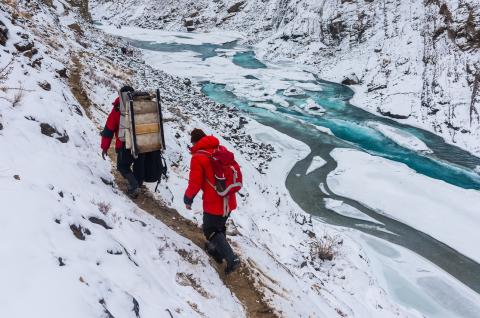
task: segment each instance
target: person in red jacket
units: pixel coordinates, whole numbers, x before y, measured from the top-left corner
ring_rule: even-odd
[[[213,186],[215,180],[213,168],[210,162],[210,155],[218,148],[222,147],[216,137],[212,136],[208,136],[200,129],[194,129],[191,133],[191,141],[193,145],[191,149],[192,156],[190,166],[190,170],[188,186],[184,195],[184,201],[186,208],[190,210],[194,199],[198,192],[202,189],[203,195],[203,222],[202,229],[207,240],[206,247],[207,252],[220,264],[224,258],[227,262],[227,266],[225,270],[227,274],[233,271],[238,267],[240,263],[238,258],[234,253],[226,238],[226,222],[231,213],[237,206],[235,194],[231,194],[226,197],[219,196]]]
[[[114,135],[115,137],[115,149],[117,153],[117,169],[128,182],[128,186],[127,193],[132,197],[137,197],[139,193],[139,187],[142,183],[143,179],[142,174],[144,170],[142,166],[144,157],[141,153],[136,160],[129,150],[125,148],[124,142],[119,139],[118,135],[120,123],[120,97],[117,97],[112,104],[113,107],[107,119],[104,129],[101,134],[101,141],[102,157],[104,161]],[[121,88],[120,92],[134,92],[133,88],[129,86],[125,86]],[[133,173],[131,168],[133,163]]]

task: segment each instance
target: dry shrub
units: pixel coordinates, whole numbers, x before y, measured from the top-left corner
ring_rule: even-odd
[[[97,205],[99,210],[102,214],[107,215],[108,213],[111,209],[111,204],[104,202],[97,202]]]
[[[11,98],[11,103],[12,107],[14,107],[18,106],[21,102],[25,94],[25,90],[21,87],[18,89],[16,89],[16,91],[14,94],[12,100]]]
[[[13,63],[13,56],[8,63],[3,66],[0,66],[0,84],[5,81],[8,77],[13,67],[11,64]]]
[[[331,261],[337,255],[338,251],[338,246],[343,243],[338,235],[332,235],[325,233],[322,237],[314,241],[311,245],[311,253],[312,259],[319,259],[322,261],[328,260]]]

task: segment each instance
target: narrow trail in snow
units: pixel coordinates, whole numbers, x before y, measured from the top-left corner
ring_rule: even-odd
[[[257,286],[254,273],[244,262],[237,271],[229,275],[224,274],[223,266],[216,264],[210,257],[210,264],[218,273],[220,278],[224,283],[243,305],[247,316],[251,318],[271,318],[279,317],[274,311],[272,307],[264,300],[265,296]],[[165,206],[159,201],[146,189],[141,189],[143,190],[139,198],[132,200],[139,208],[152,215],[177,233],[186,238],[203,250],[206,241],[201,230],[196,224],[180,215],[176,210]],[[83,69],[82,63],[77,55],[72,55],[71,62],[71,67],[69,71],[69,85],[75,97],[85,111],[89,119],[95,122],[90,109],[92,103],[83,89],[81,82],[81,73]],[[127,186],[125,181],[116,169],[112,169],[112,173],[115,177],[115,181],[121,191],[126,192]],[[113,162],[116,162],[116,152],[110,147],[109,156]]]

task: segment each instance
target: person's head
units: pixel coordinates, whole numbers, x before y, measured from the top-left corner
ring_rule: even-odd
[[[206,135],[203,130],[196,128],[192,130],[191,135],[191,142],[192,144],[196,144],[200,139],[206,136]]]
[[[124,86],[120,89],[120,93],[128,92],[132,92],[135,90],[130,86],[126,85]]]

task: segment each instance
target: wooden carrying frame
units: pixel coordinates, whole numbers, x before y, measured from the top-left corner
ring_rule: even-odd
[[[163,124],[163,118],[160,100],[159,90],[157,88],[155,98],[150,94],[128,93],[126,97],[127,102],[125,106],[125,121],[128,128],[125,129],[125,138],[126,148],[131,150],[132,155],[137,158],[139,154],[165,149],[165,144]]]

